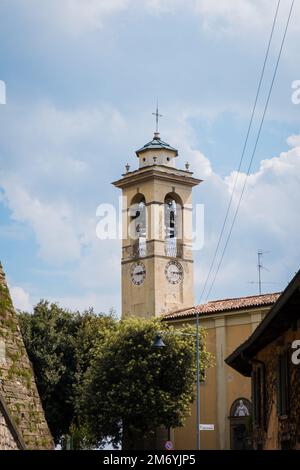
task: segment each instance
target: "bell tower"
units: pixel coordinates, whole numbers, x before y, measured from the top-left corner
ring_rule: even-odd
[[[172,310],[194,306],[193,283],[192,225],[192,188],[202,181],[194,178],[187,163],[185,171],[176,168],[175,161],[178,154],[177,150],[161,140],[157,128],[153,139],[135,152],[139,162],[139,169],[132,171],[126,164],[126,172],[114,185],[122,190],[123,202],[123,213],[122,228],[123,232],[122,251],[122,318],[133,316],[147,318],[159,316]]]

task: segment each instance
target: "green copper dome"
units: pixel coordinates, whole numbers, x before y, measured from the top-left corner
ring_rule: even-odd
[[[145,144],[143,147],[136,151],[137,157],[141,153],[145,151],[154,149],[155,150],[165,149],[170,151],[175,152],[175,156],[178,156],[178,152],[177,150],[161,140],[158,132],[155,132],[153,140]]]

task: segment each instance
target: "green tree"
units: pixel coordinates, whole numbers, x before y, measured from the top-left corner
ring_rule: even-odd
[[[93,355],[97,349],[97,345],[102,343],[103,331],[116,323],[111,316],[97,315],[91,309],[83,313],[69,311],[60,307],[56,304],[43,300],[38,303],[33,314],[19,313],[19,321],[26,349],[33,366],[37,385],[44,409],[46,418],[55,443],[59,443],[64,435],[71,433],[75,435],[74,441],[77,447],[80,447],[79,440],[84,441],[85,431],[85,426],[79,418],[76,409],[76,401],[81,389],[81,383],[85,373],[90,364]],[[81,440],[77,436],[82,436]]]
[[[105,337],[86,374],[85,386],[79,402],[81,411],[96,445],[100,445],[106,440],[110,440],[115,447],[122,442],[122,431],[126,432],[126,445],[134,449],[134,441],[150,437],[158,427],[163,426],[167,428],[182,426],[190,411],[190,405],[194,398],[195,382],[195,337],[177,333],[196,333],[190,326],[177,331],[156,320],[131,319],[120,322],[117,328],[112,329]],[[209,367],[211,359],[204,346],[204,333],[201,329],[201,368]],[[153,347],[153,341],[158,331],[162,331],[163,337],[166,347],[161,350]]]
[[[38,388],[49,427],[55,442],[59,442],[61,436],[68,431],[74,415],[74,408],[73,404],[74,396],[73,387],[76,369],[75,352],[75,339],[79,325],[79,316],[46,301],[41,301],[34,309],[34,314],[20,313],[19,321],[25,344],[29,357],[32,363]]]

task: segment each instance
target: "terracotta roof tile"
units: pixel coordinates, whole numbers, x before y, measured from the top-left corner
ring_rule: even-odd
[[[230,299],[223,299],[209,302],[205,304],[196,305],[196,306],[189,309],[175,311],[165,314],[163,319],[170,320],[168,319],[186,318],[195,316],[197,312],[202,315],[206,315],[211,314],[229,311],[245,309],[258,307],[272,305],[276,302],[281,293],[274,293],[270,294],[243,297]]]

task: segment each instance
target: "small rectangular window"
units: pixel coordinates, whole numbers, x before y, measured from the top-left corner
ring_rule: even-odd
[[[263,364],[261,364],[253,369],[252,374],[252,392],[253,414],[253,420],[255,425],[261,427],[266,427],[266,404],[265,381],[265,368]]]
[[[277,369],[277,410],[278,416],[284,416],[288,415],[289,409],[289,357],[288,350],[287,350],[279,354],[278,358]]]
[[[252,393],[253,413],[253,420],[255,425],[258,426],[260,425],[260,414],[261,402],[260,400],[261,396],[259,392],[259,381],[260,383],[259,376],[259,369],[255,368],[252,373]]]

